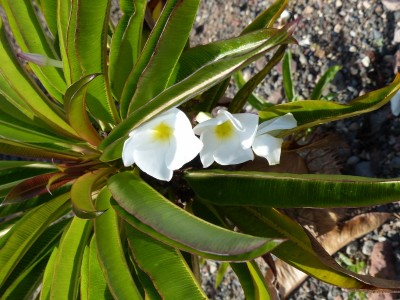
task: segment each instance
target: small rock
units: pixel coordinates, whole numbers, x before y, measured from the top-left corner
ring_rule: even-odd
[[[353,155],[354,156],[349,157],[347,161],[347,164],[352,165],[353,165],[357,164],[360,160],[361,159],[357,156]]]
[[[369,56],[364,56],[366,57],[362,58],[361,63],[362,63],[364,67],[368,68],[370,65],[370,61],[371,63]]]
[[[336,8],[338,8],[342,7],[343,4],[341,0],[337,0],[335,4]]]
[[[312,14],[314,12],[314,8],[311,6],[306,6],[304,10],[303,9],[303,14],[306,15]]]
[[[371,5],[370,1],[363,1],[363,3],[362,4],[365,9],[369,9],[371,6]]]
[[[357,48],[355,46],[351,46],[349,49],[349,51],[353,53],[357,52]]]
[[[395,11],[400,10],[400,1],[398,0],[382,0],[382,2],[386,9],[390,10],[391,11]]]
[[[338,22],[334,27],[334,32],[339,33],[342,29],[342,24],[341,26]]]
[[[395,31],[393,40],[395,43],[399,43],[400,41],[400,28],[396,28]]]
[[[354,241],[350,243],[349,243],[346,248],[346,254],[350,256],[354,256],[354,255],[358,250],[359,244],[358,246],[358,241]]]
[[[362,253],[365,255],[370,256],[372,252],[374,246],[374,242],[370,240],[366,240],[363,245],[362,248]]]

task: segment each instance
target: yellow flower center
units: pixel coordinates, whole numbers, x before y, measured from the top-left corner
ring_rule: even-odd
[[[165,141],[163,142],[170,140],[171,137],[173,133],[173,130],[169,125],[162,122],[161,123],[157,125],[154,129],[154,137],[155,139],[161,141]]]
[[[232,124],[229,120],[228,120],[223,123],[215,127],[215,133],[218,139],[229,139],[234,133],[234,128]]]

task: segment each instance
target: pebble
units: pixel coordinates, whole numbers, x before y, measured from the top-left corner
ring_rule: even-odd
[[[370,256],[372,252],[374,246],[374,242],[370,240],[366,240],[363,245],[361,250],[364,255]]]
[[[361,62],[364,67],[368,68],[370,65],[370,60],[369,56],[366,56],[362,58]]]
[[[347,160],[347,164],[349,165],[353,165],[357,164],[360,160],[361,159],[357,156],[354,155],[350,157]]]
[[[354,171],[355,175],[359,176],[370,177],[375,177],[375,175],[372,169],[370,161],[361,161],[355,165],[355,169]]]

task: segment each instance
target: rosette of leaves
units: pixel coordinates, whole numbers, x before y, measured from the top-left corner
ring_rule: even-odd
[[[292,111],[300,126],[283,134],[289,134],[318,124],[367,112],[384,105],[399,88],[400,78],[385,88],[365,95],[346,105],[322,101],[303,101],[273,106],[255,102],[252,90],[283,57],[286,46],[296,41],[292,38],[293,24],[277,29],[271,27],[288,2],[277,1],[263,12],[237,37],[191,48],[188,39],[200,0],[176,1],[119,0],[121,17],[117,23],[110,20],[110,0],[58,0],[0,0],[6,18],[0,24],[0,153],[11,157],[0,162],[0,189],[1,195],[0,220],[0,294],[3,299],[49,298],[64,299],[206,299],[200,284],[198,257],[229,262],[239,278],[248,299],[268,299],[271,292],[254,259],[270,252],[299,269],[326,282],[351,289],[398,291],[398,283],[355,274],[339,266],[303,228],[276,208],[283,207],[326,207],[372,205],[396,200],[400,194],[398,182],[341,176],[298,175],[214,170],[197,171],[195,162],[185,173],[179,171],[170,183],[163,183],[144,176],[136,169],[124,168],[121,161],[122,145],[131,130],[170,108],[179,106],[189,114],[212,110],[223,95],[232,75],[271,50],[275,53],[263,70],[241,88],[230,106],[231,112],[238,112],[248,100],[260,109],[263,121]]]

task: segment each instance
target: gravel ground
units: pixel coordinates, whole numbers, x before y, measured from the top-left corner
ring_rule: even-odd
[[[398,52],[400,37],[400,9],[400,1],[356,0],[298,0],[289,2],[287,14],[290,19],[302,18],[294,34],[300,45],[292,47],[295,90],[300,98],[307,99],[320,76],[331,66],[338,65],[343,67],[328,88],[327,92],[335,96],[337,101],[345,102],[374,89],[382,87],[393,80],[400,56]],[[342,173],[362,176],[388,178],[400,177],[400,119],[391,115],[390,106],[386,105],[377,111],[361,116],[329,124],[323,126],[321,132],[335,132],[348,144],[348,148],[337,154],[341,161]],[[192,45],[201,44],[238,35],[245,26],[268,5],[268,1],[252,0],[202,1],[192,36]],[[346,246],[341,252],[352,259],[359,258],[371,269],[375,266],[370,263],[376,258],[379,247],[385,247],[384,256],[391,259],[390,266],[392,267],[390,277],[400,279],[400,219],[395,217],[387,221],[383,226]],[[353,294],[309,278],[305,283],[292,294],[288,299],[363,299],[363,294]],[[213,287],[217,265],[213,262],[206,265],[202,271],[205,279],[203,285],[212,299],[245,299],[233,274],[229,273],[217,291]],[[280,69],[276,67],[257,90],[258,94],[274,104],[284,101]],[[375,207],[369,210],[375,211],[400,213],[400,203],[396,203]],[[245,78],[262,68],[268,55],[244,70]],[[398,295],[385,295],[383,299],[400,299]],[[288,18],[282,18],[280,22],[285,23]],[[369,296],[370,300],[377,296]]]

